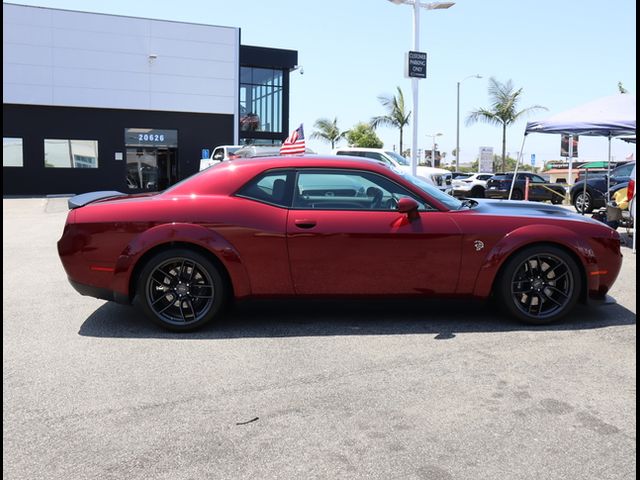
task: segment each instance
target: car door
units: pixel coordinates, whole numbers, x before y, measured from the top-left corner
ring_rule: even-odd
[[[530,189],[529,194],[529,199],[531,200],[542,201],[551,200],[553,195],[554,195],[550,189],[548,182],[544,178],[537,175],[531,174],[527,174],[530,183],[529,186]]]
[[[287,240],[292,280],[296,294],[309,295],[448,294],[455,292],[459,272],[461,236],[458,227],[447,212],[438,211],[396,183],[381,175],[363,171],[338,169],[299,170],[296,180],[293,205],[287,220]],[[410,222],[407,215],[396,211],[396,202],[403,197],[412,197],[420,202],[419,218]]]

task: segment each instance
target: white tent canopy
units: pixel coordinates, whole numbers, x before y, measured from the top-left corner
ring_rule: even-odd
[[[598,99],[552,116],[546,119],[527,123],[521,149],[523,150],[526,137],[530,133],[544,133],[593,136],[608,137],[608,162],[607,191],[609,187],[611,160],[611,138],[636,136],[636,96],[631,94],[617,94]],[[636,250],[636,218],[634,218],[633,254]],[[569,176],[571,179],[571,159],[570,157],[569,170]],[[515,180],[515,176],[511,186],[510,199]]]
[[[631,94],[617,94],[598,99],[575,108],[557,114],[543,120],[528,122],[525,131],[525,135],[532,133],[548,133],[578,135],[613,137],[636,135],[636,96]]]

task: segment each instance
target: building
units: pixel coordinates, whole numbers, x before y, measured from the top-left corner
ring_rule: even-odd
[[[241,45],[239,28],[90,13],[3,3],[3,195],[33,195],[79,193],[97,190],[117,190],[131,193],[161,190],[196,172],[202,155],[217,145],[245,143],[279,144],[286,138],[289,128],[289,74],[297,65],[297,51]]]

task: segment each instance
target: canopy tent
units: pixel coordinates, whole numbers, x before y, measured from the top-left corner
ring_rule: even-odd
[[[615,137],[636,137],[636,97],[632,94],[617,94],[598,99],[566,111],[554,115],[546,119],[527,123],[520,152],[524,151],[524,145],[527,135],[531,133],[544,133],[608,137],[608,157],[607,168],[610,175],[611,155],[611,139]],[[635,222],[634,218],[633,252],[635,253]],[[571,178],[571,159],[570,157],[569,175]],[[609,188],[609,174],[606,181]],[[516,165],[517,170],[521,157]]]
[[[525,135],[532,133],[546,133],[578,135],[613,137],[626,136],[636,136],[636,96],[631,94],[618,94],[601,98],[583,105],[557,114],[543,120],[528,122],[525,131]]]

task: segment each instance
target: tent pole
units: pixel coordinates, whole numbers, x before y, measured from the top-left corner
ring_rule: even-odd
[[[608,204],[608,198],[610,186],[611,163],[611,133],[609,133],[608,138],[608,156],[607,177],[607,191],[605,195],[605,206],[607,202]]]
[[[523,137],[523,141],[522,142],[520,151],[518,153],[518,158],[516,163],[515,170],[513,176],[509,193],[508,200],[511,200],[512,195],[516,178],[517,176],[518,171],[518,167],[522,158],[522,156],[526,139],[526,133]]]

